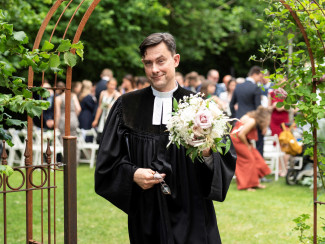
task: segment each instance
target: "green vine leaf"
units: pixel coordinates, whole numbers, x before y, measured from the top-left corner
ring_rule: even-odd
[[[10,126],[16,126],[20,127],[22,126],[27,127],[27,122],[25,121],[23,121],[15,119],[7,119],[6,122],[7,125]]]
[[[23,93],[24,98],[32,98],[32,92],[26,89],[25,90],[24,88]]]
[[[52,54],[49,59],[49,63],[48,64],[50,69],[52,69],[52,70],[59,67],[60,63],[60,57],[56,54]]]
[[[84,49],[84,47],[83,43],[79,41],[78,43],[75,43],[71,45],[71,49]]]
[[[25,105],[26,110],[28,115],[33,118],[36,116],[39,117],[42,112],[42,108],[38,106],[34,106],[36,105],[31,101],[27,101]]]
[[[84,60],[83,56],[84,54],[84,50],[82,49],[77,49],[76,52],[76,54],[80,57],[82,61]]]
[[[65,64],[66,64],[71,67],[74,67],[76,65],[77,61],[77,56],[74,54],[70,52],[66,52],[65,54],[64,52],[64,60]]]
[[[294,34],[290,33],[287,35],[287,39],[290,40],[294,38],[296,36]]]
[[[20,31],[16,32],[13,33],[13,38],[17,41],[25,43],[29,42],[28,41],[27,35],[24,33],[26,32]]]
[[[45,52],[50,51],[54,48],[54,44],[51,43],[46,40],[43,45],[41,50]]]
[[[57,49],[58,52],[65,52],[70,50],[71,44],[70,40],[61,40],[61,43]]]
[[[0,165],[0,173],[6,174],[7,176],[8,177],[12,175],[14,171],[13,170],[10,166],[6,165]]]

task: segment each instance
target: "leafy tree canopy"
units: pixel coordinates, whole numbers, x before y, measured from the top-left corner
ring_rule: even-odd
[[[196,70],[200,73],[205,74],[209,68],[216,68],[225,74],[235,70],[235,74],[244,76],[252,63],[248,61],[249,56],[257,51],[260,42],[266,40],[266,32],[262,23],[255,19],[263,18],[263,11],[266,4],[255,0],[207,0],[203,1],[187,0],[128,0],[124,1],[114,0],[102,0],[96,8],[89,20],[84,30],[81,38],[85,45],[85,60],[74,69],[74,81],[87,78],[97,82],[101,70],[107,67],[112,69],[116,77],[120,79],[125,73],[144,74],[138,51],[138,46],[146,35],[155,32],[170,32],[175,36],[182,61],[179,70],[185,73],[192,70]],[[46,14],[55,1],[51,0],[35,0],[31,1],[17,0],[5,0],[6,17],[20,30],[24,30],[30,37],[35,37],[40,25]],[[80,1],[73,1],[63,16],[55,34],[56,38],[61,38],[69,20]],[[77,13],[67,34],[67,38],[72,39],[74,34],[83,15],[92,1],[86,0]],[[69,2],[65,1],[50,22],[48,34],[49,35],[63,9]]]

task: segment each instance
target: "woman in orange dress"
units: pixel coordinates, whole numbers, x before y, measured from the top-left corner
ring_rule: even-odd
[[[246,189],[250,191],[254,191],[254,188],[265,188],[265,186],[260,183],[259,179],[271,173],[270,169],[261,155],[256,148],[251,145],[250,140],[258,140],[257,127],[261,129],[264,135],[270,123],[270,114],[267,108],[262,107],[264,106],[259,106],[256,111],[251,111],[247,113],[238,121],[233,129],[231,134],[231,138],[235,148],[237,155],[236,172],[235,170],[237,186],[238,190]]]

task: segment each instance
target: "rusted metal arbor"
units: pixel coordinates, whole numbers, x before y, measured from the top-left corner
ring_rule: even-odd
[[[313,213],[314,211],[313,232],[313,242],[316,244],[317,242],[317,206],[325,203],[317,200],[317,179],[318,165],[317,148],[318,144],[317,135],[317,131],[314,126],[312,133],[313,133],[313,140],[314,144],[313,153],[314,157],[313,158],[313,168],[314,172],[313,181],[313,198],[314,206]],[[311,47],[310,40],[306,31],[306,26],[304,26],[298,15],[285,0],[279,0],[283,5],[291,14],[300,30],[306,44],[311,64],[312,74],[314,77],[316,74],[316,66],[314,56],[314,51]],[[319,38],[319,41],[323,49],[325,55],[325,45],[322,37],[322,33],[320,33],[317,27],[317,22],[311,18],[313,26],[314,26],[316,31],[313,34]],[[312,11],[306,8],[304,4],[299,0],[295,0],[294,2],[302,7],[303,11],[310,16]],[[316,1],[312,2],[317,5],[318,8],[317,11],[320,11],[325,19],[325,12],[321,5]],[[313,86],[313,93],[317,93],[316,92],[318,80],[319,79],[313,78],[312,82]],[[313,104],[316,104],[315,100]]]
[[[3,196],[4,222],[4,243],[6,244],[7,226],[6,210],[8,208],[6,200],[7,195],[17,192],[26,192],[26,243],[30,244],[35,243],[56,243],[56,224],[55,220],[56,216],[56,171],[60,170],[55,158],[53,164],[51,161],[51,154],[56,155],[55,146],[53,152],[50,151],[49,142],[46,150],[46,163],[43,162],[43,157],[41,157],[41,162],[34,162],[32,154],[33,148],[33,122],[31,118],[28,118],[28,140],[26,141],[25,162],[25,166],[14,167],[14,171],[20,173],[23,180],[20,186],[16,187],[12,187],[8,178],[4,175],[0,175],[0,192]],[[65,105],[65,125],[64,150],[64,243],[77,243],[77,210],[76,187],[76,137],[70,136],[70,112],[72,68],[68,66],[66,72]],[[61,13],[55,22],[48,41],[51,42],[57,27],[69,8],[74,9],[73,13],[62,37],[64,39],[75,16],[82,5],[85,4],[85,0],[78,0],[79,3],[74,5],[75,0],[57,0],[47,14],[40,28],[34,43],[33,49],[37,49],[42,41],[44,33],[49,25],[49,23],[60,6],[65,5]],[[33,231],[33,193],[36,189],[42,191],[41,204],[41,236],[39,240],[34,240]],[[316,74],[314,56],[305,27],[300,20],[298,15],[285,0],[278,0],[290,12],[301,32],[308,49],[313,76]],[[314,149],[314,191],[313,195],[314,199],[314,243],[317,243],[317,205],[325,203],[317,201],[317,140],[317,133],[316,128],[313,129]],[[93,0],[82,18],[74,35],[73,43],[77,43],[89,18],[100,0]],[[47,191],[47,197],[46,202],[48,206],[47,213],[47,223],[43,222],[43,201],[44,203],[43,191]],[[39,186],[33,182],[33,172],[40,169],[42,178]],[[34,71],[29,67],[28,84],[29,88],[34,86]],[[314,35],[317,35],[325,53],[325,46],[321,34],[318,30]],[[3,150],[2,159],[2,164],[7,164],[7,159],[6,150]],[[317,1],[313,1],[318,7],[325,18],[325,12]],[[316,92],[317,84],[317,79],[313,79],[313,92]],[[57,77],[55,76],[53,90],[62,89],[57,87]],[[295,0],[296,3],[301,5],[304,10],[309,13],[300,0]],[[44,235],[43,226],[47,225],[47,239]],[[43,84],[46,76],[43,72],[41,79]],[[41,130],[41,136],[43,141],[43,127]],[[52,176],[54,184],[50,184]],[[51,205],[54,209],[51,213]],[[53,216],[53,227],[51,220]],[[43,146],[41,150],[43,156]],[[52,195],[53,201],[50,200]],[[316,22],[312,23],[316,26]]]
[[[14,172],[18,172],[22,177],[22,182],[20,186],[16,187],[11,186],[9,178],[4,175],[0,175],[0,192],[3,197],[3,201],[4,243],[7,244],[7,211],[10,206],[7,206],[7,195],[22,192],[26,192],[26,243],[57,243],[56,226],[56,190],[58,186],[56,184],[56,172],[61,171],[55,157],[53,164],[51,161],[51,150],[48,142],[46,152],[46,163],[41,156],[41,162],[37,162],[33,161],[33,122],[32,118],[28,117],[26,122],[28,123],[25,155],[25,166],[14,167]],[[76,185],[76,137],[70,135],[71,88],[72,74],[72,68],[68,66],[66,72],[66,86],[63,90],[65,91],[65,133],[63,137],[64,161],[64,243],[77,243],[77,208]],[[51,42],[55,34],[57,27],[60,23],[62,17],[66,15],[69,8],[73,10],[70,19],[61,38],[65,39],[70,26],[73,21],[76,14],[82,5],[85,4],[85,0],[80,0],[76,5],[74,0],[57,0],[47,14],[40,28],[34,43],[33,49],[39,49],[40,43],[44,40],[43,36],[45,31],[49,31],[49,24],[52,18],[59,8],[63,6],[61,14],[59,14],[51,31],[50,37],[47,41]],[[33,226],[34,211],[33,206],[33,192],[36,190],[41,191],[41,207],[40,211],[41,219],[41,237],[34,237]],[[82,18],[74,35],[72,43],[77,43],[90,16],[100,0],[93,0]],[[34,72],[30,66],[28,76],[28,87],[34,87]],[[35,184],[33,180],[33,173],[37,170],[41,172],[41,185]],[[2,156],[2,164],[7,165],[7,154],[4,146]],[[57,87],[57,76],[55,76],[53,90],[63,89]],[[43,142],[43,116],[41,116],[41,139]],[[42,72],[41,81],[42,87],[46,78],[46,74]],[[53,154],[56,155],[55,142],[55,129],[54,131],[54,141]],[[45,223],[43,212],[47,212],[47,223]],[[41,155],[44,154],[43,143],[41,143]],[[47,226],[47,236],[45,236],[44,226]],[[47,194],[47,198],[44,197],[44,190]],[[44,201],[47,205],[47,209],[44,208]],[[55,117],[55,105],[54,107],[54,115]],[[54,128],[56,119],[54,118]]]

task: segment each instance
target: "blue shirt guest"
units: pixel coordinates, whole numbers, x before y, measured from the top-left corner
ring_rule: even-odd
[[[224,201],[235,170],[236,158],[235,150],[232,146],[229,152],[224,155],[212,152],[207,148],[204,153],[204,162],[192,161],[186,154],[186,149],[172,144],[167,150],[168,136],[166,129],[166,122],[171,116],[173,98],[179,100],[185,96],[193,93],[179,86],[175,80],[175,68],[179,65],[180,55],[176,53],[176,44],[173,36],[167,33],[155,33],[148,36],[140,45],[140,51],[146,75],[152,86],[126,94],[118,98],[111,109],[104,128],[102,140],[99,149],[95,174],[95,190],[100,195],[128,214],[128,223],[130,243],[137,244],[176,244],[221,243],[213,204],[212,200]],[[166,184],[163,184],[157,176],[161,177]]]

